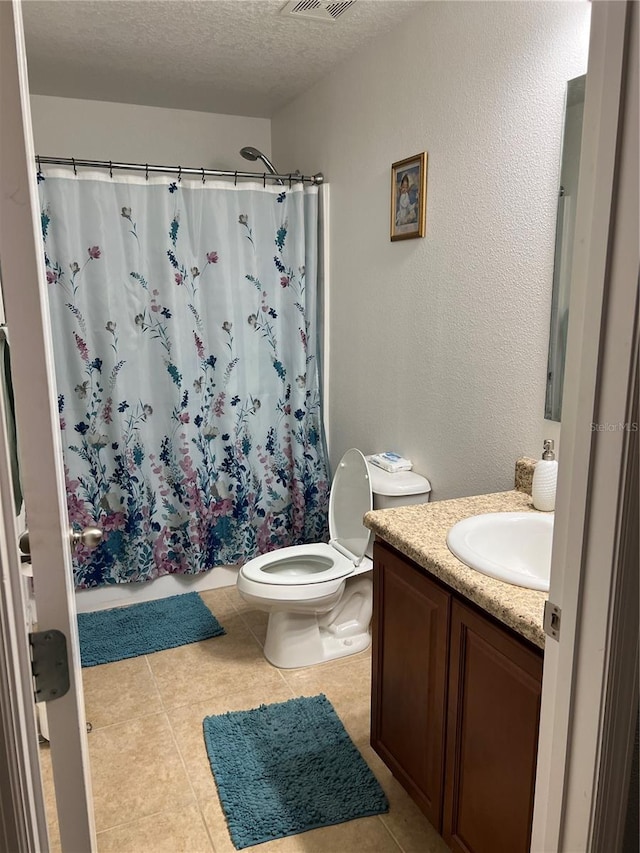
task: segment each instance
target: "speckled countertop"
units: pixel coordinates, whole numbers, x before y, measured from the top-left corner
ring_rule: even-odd
[[[449,551],[446,542],[446,534],[451,526],[469,516],[490,512],[534,511],[530,495],[520,490],[497,493],[368,512],[364,518],[364,524],[378,536],[459,593],[476,604],[540,648],[544,648],[543,611],[547,594],[496,580],[466,566]]]

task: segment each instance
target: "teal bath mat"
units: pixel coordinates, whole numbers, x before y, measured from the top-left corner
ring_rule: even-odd
[[[95,612],[77,614],[82,666],[89,667],[189,644],[224,634],[224,629],[196,592],[174,595],[163,599]]]
[[[388,811],[388,801],[379,784],[346,731],[328,699],[322,695],[299,698],[246,711],[232,712],[205,718],[203,724],[206,747],[233,843],[239,849],[310,830]]]

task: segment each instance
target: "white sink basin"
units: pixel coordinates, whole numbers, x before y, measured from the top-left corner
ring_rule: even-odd
[[[512,584],[537,590],[548,591],[549,583],[554,513],[504,512],[483,514],[464,519],[452,527],[447,534],[447,544],[451,552],[466,565],[489,576]]]

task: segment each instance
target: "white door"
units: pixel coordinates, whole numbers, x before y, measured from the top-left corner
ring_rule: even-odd
[[[532,853],[584,853],[619,850],[625,817],[631,725],[635,728],[637,709],[637,595],[624,597],[628,577],[635,575],[637,591],[637,556],[624,549],[625,524],[637,526],[637,513],[631,517],[630,440],[638,426],[632,414],[633,377],[637,362],[637,328],[639,257],[638,164],[638,3],[597,1],[593,3],[572,273],[569,327],[562,416],[562,449],[554,530],[550,599],[562,610],[559,640],[546,639],[540,734],[532,842]]]
[[[66,636],[71,688],[63,697],[46,703],[62,850],[87,853],[95,847],[82,686],[60,436],[56,400],[51,333],[46,302],[46,286],[40,230],[21,9],[19,0],[0,2],[0,95],[0,255],[4,304],[11,345],[12,369],[23,490],[28,521],[39,629],[57,629]],[[31,682],[29,670],[23,672],[25,684]]]

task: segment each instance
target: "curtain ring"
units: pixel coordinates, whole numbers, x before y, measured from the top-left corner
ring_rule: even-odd
[[[292,185],[292,175],[290,172],[289,177],[289,188],[291,191]]]
[[[77,176],[77,170],[75,160],[74,158],[70,158],[72,159],[73,170],[74,172],[74,176]]]
[[[181,174],[182,168],[180,165],[178,168],[178,182],[181,182]]]
[[[145,171],[145,178],[148,182],[149,176],[149,168],[148,164],[146,164]]]
[[[234,176],[234,186],[237,186],[238,173],[236,169]]]
[[[112,166],[112,162],[110,159],[109,164],[109,170],[110,178],[113,178],[113,171]]]
[[[40,155],[36,155],[36,159],[38,171],[38,173],[41,173],[41,164]]]
[[[204,186],[205,182],[205,171],[203,167],[201,167],[202,169],[202,183]]]
[[[263,188],[266,188],[266,173],[263,173]]]

